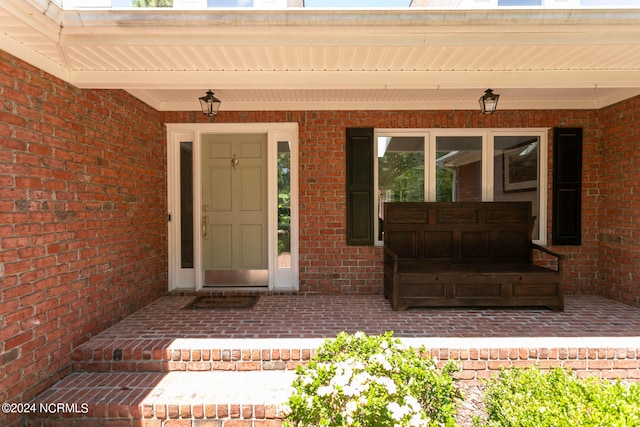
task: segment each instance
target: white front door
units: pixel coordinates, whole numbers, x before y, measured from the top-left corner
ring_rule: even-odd
[[[232,288],[263,287],[273,290],[298,290],[298,127],[296,123],[192,124],[180,124],[167,124],[167,133],[169,290],[200,290],[215,286],[227,286]]]
[[[202,182],[201,214],[202,218],[202,266],[204,270],[204,286],[267,286],[269,281],[268,272],[268,242],[267,155],[267,134],[203,134],[201,138]]]

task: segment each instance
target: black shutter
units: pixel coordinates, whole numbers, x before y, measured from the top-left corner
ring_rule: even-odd
[[[373,142],[373,128],[346,128],[346,180],[347,202],[346,212],[347,216],[347,245],[374,245],[374,199],[373,176],[374,147]]]
[[[552,244],[557,245],[581,245],[581,199],[582,165],[582,128],[555,128],[553,134],[553,190],[552,201],[553,205],[552,224]]]

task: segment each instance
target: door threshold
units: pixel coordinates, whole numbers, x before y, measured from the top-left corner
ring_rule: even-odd
[[[219,269],[217,270],[205,270],[204,275],[204,287],[227,287],[231,286],[242,287],[251,286],[255,287],[268,286],[269,272],[267,269],[225,270]]]
[[[253,286],[223,285],[217,285],[213,286],[209,285],[204,285],[201,291],[204,292],[229,291],[268,291],[268,285],[260,286]]]

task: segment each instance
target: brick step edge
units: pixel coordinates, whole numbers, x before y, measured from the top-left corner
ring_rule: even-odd
[[[23,427],[282,427],[282,419],[277,419],[188,419],[144,420],[119,419],[113,420],[95,419],[61,418],[59,419],[29,419],[24,421]]]
[[[249,420],[280,420],[285,416],[283,406],[291,392],[291,384],[295,376],[292,372],[249,372],[243,373],[215,372],[199,373],[178,372],[174,373],[72,373],[31,401],[32,411],[24,417],[37,425],[36,419],[60,420],[63,425],[65,420],[85,420],[89,426],[92,420]]]
[[[220,348],[177,348],[165,342],[140,342],[136,348],[131,341],[117,343],[112,346],[91,347],[84,345],[73,352],[72,370],[76,372],[166,372],[180,371],[186,372],[227,371],[294,371],[300,364],[305,364],[318,353],[314,343],[304,342],[305,348],[254,348],[242,347]],[[640,347],[601,347],[597,348],[577,347],[547,347],[455,348],[431,348],[426,350],[430,356],[440,361],[453,360],[459,363],[461,370],[456,376],[462,380],[477,380],[490,377],[503,368],[532,366],[537,365],[544,369],[559,367],[570,368],[582,376],[595,376],[605,379],[627,379],[635,381],[640,380]]]
[[[278,349],[219,349],[131,348],[85,348],[74,350],[72,357],[72,370],[78,372],[157,372],[180,371],[252,371],[295,370],[299,364],[305,364],[317,354],[317,349],[290,349],[286,348]]]

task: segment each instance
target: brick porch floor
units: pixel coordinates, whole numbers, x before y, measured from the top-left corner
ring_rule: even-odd
[[[412,309],[402,312],[392,312],[388,301],[383,296],[333,295],[263,295],[254,308],[247,310],[231,310],[225,311],[181,309],[195,296],[168,296],[161,298],[92,339],[93,344],[100,341],[131,339],[218,338],[320,338],[332,336],[341,331],[362,331],[372,335],[392,330],[397,337],[417,337],[480,338],[487,339],[518,337],[623,337],[640,336],[640,309],[598,297],[582,296],[567,296],[564,312],[554,312],[544,309]]]
[[[542,309],[416,309],[394,313],[383,296],[263,295],[252,310],[190,310],[182,308],[196,296],[164,296],[73,350],[73,373],[36,398],[35,402],[75,402],[88,404],[88,413],[66,415],[65,426],[103,426],[106,420],[127,427],[208,426],[274,427],[280,425],[279,405],[285,400],[295,367],[309,360],[325,337],[332,337],[342,331],[376,334],[391,330],[410,345],[425,345],[433,358],[458,360],[462,370],[458,373],[459,379],[473,381],[493,375],[502,367],[539,365],[543,367],[563,366],[572,368],[580,375],[640,380],[640,309],[597,297],[573,296],[566,297],[564,313]],[[29,426],[60,426],[47,414],[29,418]]]

